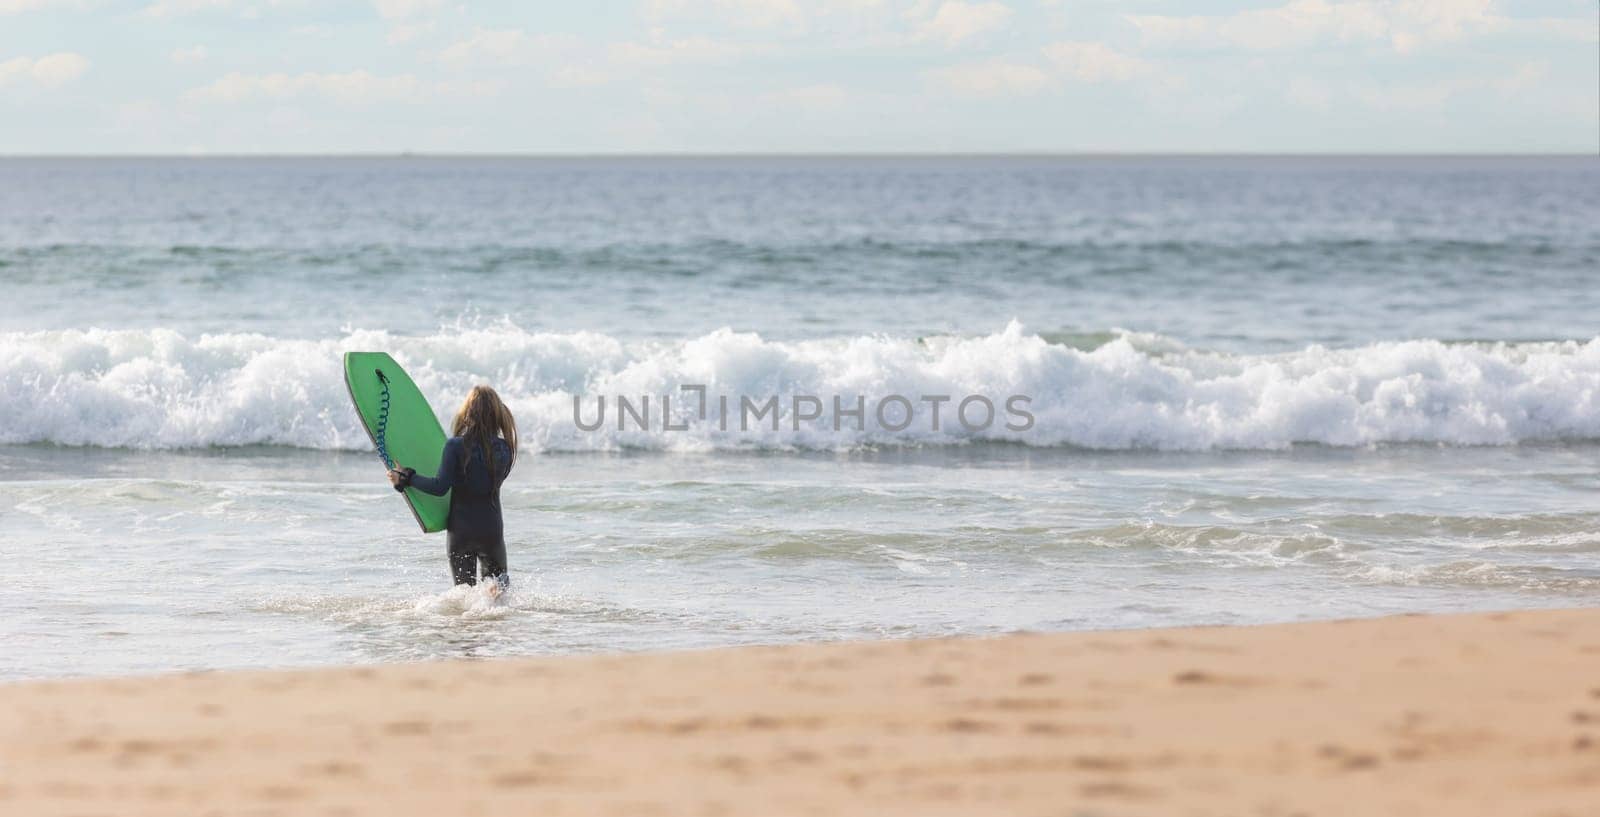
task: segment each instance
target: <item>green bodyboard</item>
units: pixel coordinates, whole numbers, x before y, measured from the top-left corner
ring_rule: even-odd
[[[386,449],[392,462],[429,476],[437,474],[446,440],[446,436],[428,402],[406,372],[387,353],[349,352],[344,355],[345,381],[352,400],[364,427],[380,452]],[[436,532],[446,529],[450,506],[449,492],[438,498],[407,487],[403,495],[414,517],[425,532]],[[379,433],[383,410],[384,379],[387,379],[388,399],[387,417],[382,424],[383,437],[380,444]]]

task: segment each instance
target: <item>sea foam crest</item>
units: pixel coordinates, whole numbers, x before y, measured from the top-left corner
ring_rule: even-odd
[[[1386,342],[1342,350],[1315,346],[1287,354],[1239,355],[1188,349],[1166,338],[1123,333],[1089,350],[1049,342],[1015,324],[989,336],[912,338],[863,336],[785,342],[725,329],[687,340],[626,342],[603,334],[531,332],[507,325],[412,337],[358,329],[333,340],[288,340],[253,334],[184,335],[170,330],[0,332],[0,442],[140,448],[270,445],[357,450],[371,447],[350,406],[342,379],[341,353],[351,350],[388,350],[405,366],[445,419],[473,383],[494,384],[516,412],[526,441],[544,450],[842,449],[865,445],[946,444],[983,440],[1104,449],[1275,449],[1302,442],[1339,446],[1413,442],[1471,445],[1600,438],[1600,340],[1511,344],[1450,344],[1428,340]],[[688,430],[665,429],[658,409],[644,430],[631,421],[619,431],[614,409],[600,429],[585,432],[574,421],[574,398],[592,422],[598,398],[673,396],[675,425],[685,421],[684,385],[704,385],[709,396],[779,398],[778,429],[766,418],[744,431],[688,416]],[[985,396],[1000,410],[993,424],[976,430],[954,422],[949,403],[938,431],[932,428],[928,395]],[[818,419],[794,423],[792,398],[799,395],[867,401],[864,423],[847,417],[835,428],[831,404]],[[890,431],[874,415],[875,400],[901,394],[915,406],[907,428]],[[1025,431],[1007,428],[1004,401],[1020,394],[1033,421]]]

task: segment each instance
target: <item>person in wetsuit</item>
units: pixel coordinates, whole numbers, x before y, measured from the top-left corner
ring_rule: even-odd
[[[448,560],[455,584],[476,585],[480,565],[483,580],[495,580],[500,591],[509,588],[509,582],[499,488],[511,469],[517,451],[517,434],[513,416],[492,388],[481,385],[473,388],[452,421],[452,436],[445,445],[438,473],[430,478],[396,462],[388,477],[398,492],[410,486],[436,497],[451,492],[447,532]]]

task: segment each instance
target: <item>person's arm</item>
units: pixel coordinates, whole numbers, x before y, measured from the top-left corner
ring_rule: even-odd
[[[452,488],[458,472],[462,448],[461,441],[453,438],[446,443],[438,473],[433,477],[428,477],[418,473],[412,473],[406,482],[408,487],[413,487],[425,493],[436,496],[442,496]]]

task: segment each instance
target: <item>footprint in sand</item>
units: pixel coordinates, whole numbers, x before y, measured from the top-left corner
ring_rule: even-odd
[[[946,722],[944,726],[945,730],[954,732],[973,733],[998,731],[999,725],[989,722],[965,718],[957,718]]]
[[[1321,756],[1337,763],[1342,769],[1353,770],[1373,768],[1380,764],[1380,760],[1377,755],[1365,752],[1348,750],[1343,747],[1332,744],[1328,744],[1319,748],[1318,752]]]
[[[365,776],[364,768],[358,764],[340,761],[330,761],[313,765],[306,768],[313,773],[333,777],[361,777]]]
[[[76,740],[69,744],[69,749],[74,752],[98,752],[105,748],[105,742],[96,737],[89,737]]]
[[[1117,781],[1101,781],[1084,784],[1078,790],[1083,796],[1092,798],[1101,797],[1141,798],[1152,796],[1156,793],[1153,789],[1133,785]]]
[[[521,787],[536,786],[551,779],[537,773],[524,771],[497,775],[490,779],[493,784],[500,787]]]
[[[431,725],[424,721],[416,720],[390,722],[384,726],[384,730],[387,734],[402,736],[417,736],[429,734],[432,730]]]
[[[1173,675],[1173,682],[1180,685],[1208,685],[1238,687],[1245,687],[1256,686],[1263,682],[1255,679],[1239,676],[1225,676],[1198,670],[1191,670]]]

